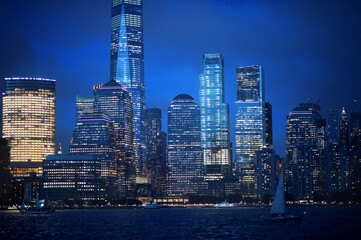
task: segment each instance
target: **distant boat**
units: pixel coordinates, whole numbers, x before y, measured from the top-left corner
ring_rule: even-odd
[[[38,196],[37,190],[36,192],[36,198],[35,207],[31,206],[29,207],[25,206],[25,197],[19,210],[21,214],[43,214],[48,213],[55,212],[55,210],[51,203],[49,206],[46,202],[44,202],[44,206],[41,206]]]
[[[225,200],[225,201],[222,202],[215,205],[217,208],[231,208],[236,206],[232,203],[229,203],[229,202]]]
[[[284,222],[293,221],[297,222],[301,220],[303,217],[303,215],[297,216],[289,215],[285,215],[285,207],[284,186],[283,171],[282,169],[281,173],[274,200],[270,211],[270,215],[266,217],[263,219],[267,222]]]
[[[152,204],[148,204],[143,208],[148,209],[157,209],[161,208],[161,205],[156,203],[150,203]]]

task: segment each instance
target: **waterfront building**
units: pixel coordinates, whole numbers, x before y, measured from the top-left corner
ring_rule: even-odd
[[[326,180],[325,177],[326,172],[325,147],[325,119],[322,119],[319,105],[312,103],[301,103],[299,106],[294,108],[287,117],[286,126],[286,160],[285,164],[286,182],[286,191],[293,195],[297,199],[311,200],[317,195],[323,195],[324,193]]]
[[[349,151],[349,124],[346,112],[344,108],[343,107],[341,114],[340,125],[339,130],[340,128],[340,138],[339,143],[342,148],[347,152]]]
[[[200,99],[201,123],[201,139],[204,157],[204,162],[206,170],[206,181],[222,180],[223,176],[232,172],[232,164],[230,147],[229,124],[229,106],[225,101],[224,78],[224,60],[222,54],[205,54],[203,57],[203,73],[199,75],[200,85],[199,93]]]
[[[327,146],[327,189],[329,194],[333,194],[339,192],[344,192],[346,189],[346,182],[347,164],[349,159],[346,151],[342,147],[337,144],[332,143]]]
[[[165,188],[166,166],[166,135],[161,128],[162,124],[161,117],[161,109],[154,108],[150,108],[145,110],[145,137],[147,145],[147,182],[151,184],[153,189],[153,193],[160,195],[164,194]]]
[[[272,106],[269,102],[265,102],[265,123],[266,143],[266,147],[270,149],[273,149],[273,132],[272,115]]]
[[[235,135],[236,147],[236,162],[240,167],[240,180],[245,191],[243,196],[256,197],[256,189],[257,185],[256,180],[256,151],[266,147],[266,125],[265,102],[265,95],[263,73],[263,67],[256,65],[237,68],[237,90],[236,113]],[[268,103],[268,127],[272,129],[271,120],[271,105]],[[269,129],[269,141],[271,141],[272,135],[271,131]]]
[[[5,93],[3,97],[3,137],[9,140],[10,148],[10,162],[11,172],[14,177],[24,178],[42,175],[42,167],[43,161],[47,155],[53,155],[55,152],[55,85],[56,81],[52,79],[36,78],[20,78],[5,78]]]
[[[274,195],[277,187],[277,173],[278,163],[280,162],[279,157],[274,150],[268,148],[264,148],[264,149],[256,151],[257,167],[256,166],[257,186],[257,195],[260,200],[265,194]]]
[[[17,203],[15,200],[16,197],[12,188],[11,183],[12,177],[11,179],[10,168],[10,149],[9,142],[8,140],[4,138],[0,138],[0,206],[8,206]]]
[[[104,180],[101,176],[101,172],[102,164],[100,159],[92,155],[48,155],[44,161],[44,173],[42,181],[42,197],[46,198],[53,201],[64,200],[62,201],[71,200],[96,201],[105,200],[105,187]]]
[[[358,108],[357,103],[357,102],[355,99],[353,109],[350,115],[350,149],[352,150],[357,149],[361,149],[361,113]]]
[[[339,116],[338,109],[330,109],[328,110],[327,123],[327,129],[328,143],[331,144],[338,144],[339,142]]]
[[[86,97],[76,96],[76,122],[77,122],[80,116],[84,113],[93,113],[93,106],[95,98],[93,97]]]
[[[117,174],[119,179],[126,188],[126,184],[135,183],[136,173],[139,173],[139,166],[137,161],[135,133],[133,113],[133,107],[130,95],[127,90],[114,80],[112,80],[98,88],[95,92],[94,111],[108,116],[113,125],[115,134],[117,167],[118,165]]]
[[[146,161],[146,152],[144,140],[144,121],[143,116],[145,109],[145,97],[144,74],[144,59],[143,36],[143,13],[142,0],[112,0],[112,7],[111,12],[112,16],[111,31],[111,54],[110,75],[110,79],[116,81],[124,87],[131,95],[133,106],[135,127],[137,150],[137,155],[139,164]],[[145,175],[145,169],[137,174]]]
[[[201,145],[200,111],[195,100],[190,96],[186,94],[181,94],[175,97],[168,108],[168,149],[167,168],[168,170],[166,182],[167,188],[167,193],[169,197],[179,197],[191,194],[198,194],[201,190],[201,186],[204,180],[204,175],[203,152]]]

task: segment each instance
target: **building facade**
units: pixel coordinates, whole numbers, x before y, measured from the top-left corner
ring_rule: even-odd
[[[56,81],[52,79],[36,78],[5,78],[5,94],[3,97],[3,137],[9,140],[10,146],[10,163],[11,171],[14,177],[19,177],[42,176],[42,165],[44,160],[47,155],[53,155],[55,152],[55,87]]]
[[[76,96],[76,122],[77,122],[80,116],[84,113],[93,113],[94,109],[94,106],[93,106],[95,98],[93,97],[86,97]]]
[[[265,148],[264,149],[256,151],[257,166],[256,170],[257,180],[257,196],[260,200],[267,194],[274,195],[277,187],[277,179],[278,166],[280,159],[278,155],[276,155],[275,151],[271,149]]]
[[[287,117],[286,126],[286,160],[285,164],[286,182],[286,191],[293,195],[296,199],[311,200],[318,195],[324,195],[326,180],[325,176],[326,172],[325,147],[325,128],[326,124],[325,119],[322,119],[319,105],[311,103],[303,103],[294,108]]]
[[[137,161],[135,131],[133,113],[133,105],[131,101],[131,97],[127,90],[115,81],[112,80],[98,88],[95,92],[94,112],[105,114],[109,119],[113,125],[115,134],[116,152],[116,156],[118,168],[117,172],[119,179],[125,183],[131,183],[135,182],[136,174],[139,173],[139,166]]]
[[[153,193],[159,196],[165,193],[166,164],[166,133],[162,132],[161,109],[154,108],[150,108],[145,110],[145,137],[147,145],[147,182],[151,184],[153,189]]]
[[[338,144],[339,142],[339,114],[338,109],[330,109],[328,110],[327,123],[327,128],[328,144]]]
[[[168,170],[166,182],[167,188],[167,193],[169,197],[179,197],[191,194],[198,194],[204,179],[203,151],[201,147],[201,139],[200,110],[195,100],[190,96],[186,94],[180,94],[174,98],[168,109],[168,149],[167,168]]]
[[[116,81],[127,89],[131,96],[133,105],[136,137],[137,149],[137,155],[140,161],[146,162],[146,151],[144,141],[144,135],[143,131],[144,123],[143,115],[145,110],[145,97],[144,74],[144,58],[143,35],[143,13],[142,0],[112,0],[112,7],[111,11],[112,15],[111,36],[111,60],[110,79]]]
[[[53,201],[62,200],[64,201],[69,200],[100,201],[105,200],[105,188],[104,180],[101,176],[101,160],[91,155],[48,155],[44,161],[44,175],[42,181],[42,196]]]
[[[266,147],[270,149],[273,149],[273,130],[272,113],[272,106],[269,102],[265,102],[265,124],[266,142]]]
[[[253,66],[241,67],[237,68],[237,90],[236,113],[235,135],[236,149],[236,162],[240,167],[240,180],[242,184],[242,188],[245,189],[244,196],[252,197],[256,197],[256,190],[257,186],[256,181],[256,151],[266,147],[266,126],[265,103],[265,95],[263,73],[263,68],[257,65]],[[271,110],[270,105],[268,105],[268,118],[273,118],[270,116]],[[269,134],[269,139],[272,137]]]
[[[206,181],[220,180],[225,174],[230,174],[232,170],[231,163],[232,164],[230,147],[229,124],[229,106],[225,101],[224,78],[224,62],[222,54],[205,54],[203,57],[203,73],[199,75],[200,85],[199,94],[200,100],[201,122],[201,135],[202,147],[204,151],[204,162],[206,169]]]

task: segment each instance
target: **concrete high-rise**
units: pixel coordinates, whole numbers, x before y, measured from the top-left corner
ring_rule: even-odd
[[[256,152],[266,147],[266,126],[265,103],[265,95],[263,73],[263,67],[256,65],[237,68],[237,90],[236,113],[235,138],[236,147],[236,164],[240,166],[240,179],[243,189],[246,189],[243,195],[250,197],[255,197],[257,184],[256,183],[256,175],[255,171],[256,165]],[[268,112],[269,114],[271,109],[269,104]]]
[[[9,140],[10,146],[10,165],[13,176],[22,178],[37,175],[42,175],[42,164],[47,155],[53,155],[55,152],[55,89],[56,81],[52,79],[36,78],[5,78],[5,94],[3,97],[3,137]]]
[[[144,121],[143,116],[145,108],[144,64],[143,31],[143,15],[142,0],[112,0],[112,7],[111,44],[111,60],[110,79],[116,81],[128,90],[131,96],[133,105],[135,127],[137,150],[138,163],[146,162],[146,157],[143,128]],[[146,171],[140,171],[140,174],[144,173]]]
[[[199,77],[200,83],[199,96],[200,100],[201,122],[201,135],[202,147],[204,151],[204,162],[206,169],[206,181],[220,180],[224,176],[231,173],[231,154],[230,147],[229,124],[229,106],[225,101],[224,78],[224,60],[222,54],[205,54],[203,57],[203,72]]]
[[[168,109],[168,151],[167,166],[168,170],[166,182],[168,196],[173,197],[179,197],[191,194],[197,194],[200,190],[201,185],[204,179],[204,175],[203,152],[201,146],[200,110],[195,100],[190,96],[186,94],[180,94],[174,98]]]
[[[286,190],[290,193],[297,199],[311,200],[316,195],[320,195],[324,194],[326,181],[325,177],[326,171],[325,156],[324,152],[325,148],[325,119],[322,119],[319,105],[312,103],[302,103],[291,111],[287,117],[286,126],[286,158],[285,162],[286,184]]]

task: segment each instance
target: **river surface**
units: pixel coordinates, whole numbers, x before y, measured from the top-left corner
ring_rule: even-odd
[[[59,210],[55,213],[44,215],[23,215],[15,211],[0,211],[0,239],[122,239],[253,239],[361,239],[361,207],[310,207],[306,208],[289,208],[288,213],[306,213],[304,218],[298,223],[265,223],[260,217],[268,212],[269,208],[235,208],[227,209],[205,208],[183,208],[145,209],[118,209],[72,210]]]

